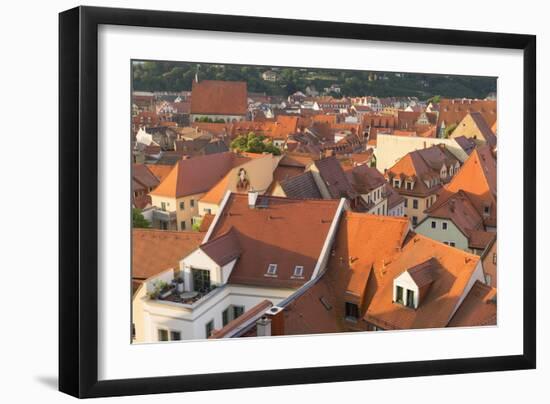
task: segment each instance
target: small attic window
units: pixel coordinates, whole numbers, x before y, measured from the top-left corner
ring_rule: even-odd
[[[266,275],[271,276],[276,276],[277,270],[277,264],[269,264],[268,268],[267,269]]]
[[[303,273],[304,267],[302,266],[295,266],[293,276],[294,277],[300,278],[303,277]]]

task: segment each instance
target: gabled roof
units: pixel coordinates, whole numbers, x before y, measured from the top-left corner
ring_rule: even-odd
[[[437,191],[440,187],[439,183],[429,188],[424,182],[433,179],[440,179],[440,169],[444,164],[447,168],[451,165],[455,165],[458,161],[443,145],[435,145],[428,148],[413,151],[408,153],[398,161],[395,165],[388,169],[386,174],[390,181],[390,183],[395,176],[404,180],[414,180],[413,191],[407,190],[403,187],[398,191],[401,193],[416,195],[426,195]]]
[[[199,82],[193,81],[190,114],[221,115],[245,115],[248,109],[247,98],[247,82],[229,81],[204,80]]]
[[[438,328],[447,326],[460,299],[467,292],[465,289],[479,262],[480,257],[449,246],[418,234],[411,233],[404,244],[400,253],[395,255],[391,261],[384,266],[374,266],[374,282],[369,282],[368,291],[372,296],[369,306],[364,318],[368,322],[384,329]],[[433,268],[433,281],[428,292],[421,300],[419,307],[415,310],[393,302],[393,280],[409,268],[425,262],[433,258],[437,264]]]
[[[159,184],[159,180],[149,168],[144,164],[139,164],[135,163],[132,165],[132,169],[133,189],[135,187],[140,188],[139,185],[148,190],[150,188],[154,188]]]
[[[306,172],[301,174],[287,179],[280,182],[280,185],[287,197],[295,199],[322,199],[322,196],[310,170]]]
[[[476,137],[484,140],[490,147],[495,147],[497,143],[497,140],[495,135],[483,117],[479,112],[470,112],[460,122],[457,127],[453,132],[452,137],[463,135],[469,137],[476,136]]]
[[[318,170],[320,175],[332,198],[337,199],[344,197],[347,198],[354,198],[356,194],[348,180],[339,161],[333,156],[314,161],[314,164]]]
[[[434,217],[451,220],[465,236],[469,239],[472,231],[482,229],[483,225],[483,221],[482,217],[478,212],[467,194],[464,191],[460,190],[459,191],[450,196],[445,198],[442,202],[433,205],[426,210],[427,216],[426,221],[431,217]]]
[[[406,271],[411,277],[417,286],[421,288],[432,283],[435,280],[436,274],[437,261],[433,258],[431,258],[426,261],[422,263],[416,265],[410,268]]]
[[[489,146],[480,146],[475,149],[465,162],[459,171],[445,187],[434,205],[434,209],[438,205],[442,203],[454,193],[460,190],[464,191],[472,202],[479,214],[483,216],[485,206],[489,207],[490,213],[488,217],[484,217],[484,224],[490,226],[496,226],[497,208],[497,167],[496,158],[493,154]]]
[[[367,194],[373,190],[387,183],[384,177],[376,168],[365,165],[360,165],[354,167],[346,172],[349,181],[356,192],[360,194]]]
[[[340,201],[336,200],[300,200],[259,195],[255,208],[248,207],[248,195],[231,193],[223,210],[218,213],[218,220],[212,232],[211,239],[215,239],[229,231],[232,227],[241,248],[242,252],[229,278],[229,283],[265,286],[297,288],[310,279],[312,275]],[[276,277],[264,276],[270,264],[277,264]],[[295,266],[304,266],[303,278],[293,278]]]
[[[177,198],[207,192],[226,175],[230,169],[249,161],[249,158],[237,155],[231,152],[227,152],[189,158],[178,161],[172,170],[160,184],[150,195],[172,197]]]
[[[170,172],[171,171],[173,167],[168,165],[158,164],[146,164],[147,168],[158,178],[159,182],[162,182]]]
[[[497,105],[495,100],[482,100],[460,99],[441,99],[439,104],[438,129],[444,122],[446,127],[452,124],[457,124],[470,112],[479,112],[483,117],[489,126],[493,125],[497,118]]]
[[[227,232],[215,238],[212,238],[207,242],[201,245],[200,249],[212,259],[218,266],[223,266],[238,258],[242,251],[234,228],[230,228]]]

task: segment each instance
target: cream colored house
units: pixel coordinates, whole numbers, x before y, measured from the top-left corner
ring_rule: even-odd
[[[244,192],[251,187],[267,188],[272,180],[273,164],[273,155],[258,155],[258,157],[250,157],[230,152],[225,152],[189,158],[179,161],[168,175],[150,195],[152,200],[152,205],[156,207],[153,213],[153,227],[168,230],[191,230],[196,218],[208,212],[209,207],[215,210],[213,206],[200,209],[199,202],[203,197],[227,178],[227,189],[222,189],[221,193],[238,188]],[[235,180],[230,182],[233,175]]]
[[[261,194],[265,193],[273,181],[273,173],[281,156],[275,156],[271,154],[254,154],[248,153],[243,155],[249,160],[229,170],[225,176],[219,181],[205,194],[198,200],[198,215],[203,216],[206,214],[217,214],[224,195],[229,191],[236,193],[243,193],[253,189]]]
[[[404,198],[405,216],[409,217],[412,225],[416,226],[426,217],[425,210],[430,208],[436,201],[438,192],[444,184],[449,182],[459,169],[459,162],[452,153],[448,151],[445,145],[441,144],[408,153],[386,172],[386,177],[391,186]]]
[[[465,161],[468,157],[467,153],[455,139],[428,138],[424,137],[402,136],[398,136],[391,134],[378,133],[375,153],[376,157],[376,168],[382,173],[394,165],[408,153],[441,144],[445,146],[448,151],[452,153],[455,158],[461,163]]]

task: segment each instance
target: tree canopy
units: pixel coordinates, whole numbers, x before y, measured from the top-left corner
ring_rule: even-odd
[[[488,93],[496,91],[496,79],[489,77],[443,75],[342,70],[297,68],[236,65],[202,64],[183,62],[170,62],[136,61],[133,65],[133,89],[141,91],[190,91],[196,74],[198,74],[200,80],[213,80],[246,81],[249,92],[254,92],[285,97],[297,91],[305,91],[306,87],[314,88],[320,92],[334,84],[339,84],[343,96],[360,96],[369,95],[382,97],[393,96],[416,96],[423,100],[434,96],[449,97],[484,98]],[[263,80],[262,73],[272,69],[277,71],[279,79],[275,82]]]
[[[270,153],[274,155],[280,155],[281,153],[280,149],[273,145],[271,141],[267,140],[265,136],[261,135],[257,135],[251,132],[246,135],[240,135],[231,142],[231,149],[242,152],[256,153],[260,154],[266,152]]]
[[[150,228],[151,224],[144,217],[141,210],[137,208],[133,208],[132,211],[132,215],[133,227],[136,228]]]

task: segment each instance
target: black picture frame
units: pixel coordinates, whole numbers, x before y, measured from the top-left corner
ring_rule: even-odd
[[[536,365],[536,186],[535,136],[536,118],[536,36],[527,35],[343,23],[143,10],[79,7],[60,13],[59,19],[59,303],[59,391],[82,398],[205,390],[314,383],[527,369],[534,369]],[[517,49],[524,51],[523,132],[524,207],[523,248],[523,355],[505,356],[308,368],[291,369],[98,381],[98,153],[98,28],[100,24],[301,36],[379,41]]]

